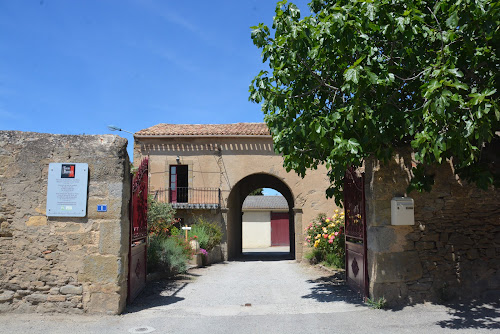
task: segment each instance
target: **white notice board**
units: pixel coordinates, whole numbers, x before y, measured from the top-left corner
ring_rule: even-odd
[[[88,180],[88,163],[49,163],[46,215],[49,216],[82,217],[86,216]]]

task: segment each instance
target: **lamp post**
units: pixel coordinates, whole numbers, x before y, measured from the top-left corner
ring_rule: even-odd
[[[135,134],[134,133],[120,128],[114,125],[108,125],[107,128],[111,131],[119,131],[126,132],[131,134]]]
[[[107,128],[111,131],[119,131],[126,132],[130,134],[134,135],[134,133],[123,129],[118,127],[114,125],[108,125]],[[129,143],[127,143],[127,150],[129,158],[129,161],[131,156],[132,156],[132,160],[133,158],[133,146],[129,145],[131,144]],[[133,161],[133,160],[132,161],[131,159],[131,164]],[[128,140],[126,141],[128,142]]]

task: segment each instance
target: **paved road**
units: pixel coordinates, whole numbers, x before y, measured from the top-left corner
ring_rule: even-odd
[[[338,275],[279,257],[262,261],[257,258],[260,254],[254,254],[236,262],[229,262],[190,270],[189,274],[176,281],[152,282],[141,296],[120,316],[18,315],[0,315],[0,333],[219,333],[427,333],[500,333],[500,305],[461,305],[450,307],[435,305],[420,305],[395,311],[373,310],[368,308],[348,289],[342,285]]]

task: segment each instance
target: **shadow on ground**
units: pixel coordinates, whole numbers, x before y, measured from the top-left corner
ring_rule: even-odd
[[[477,300],[472,300],[456,301],[441,303],[435,303],[433,304],[445,306],[450,317],[450,319],[442,320],[434,323],[442,328],[459,330],[462,329],[500,329],[500,301],[496,297]],[[397,312],[402,310],[407,306],[413,306],[420,303],[410,303],[405,305],[398,305],[385,309],[385,311],[392,312]]]
[[[276,261],[293,260],[294,256],[289,252],[268,252],[262,251],[264,252],[244,252],[239,256],[232,261],[240,262],[263,261]]]
[[[500,301],[496,300],[497,301],[472,301],[444,304],[445,306],[449,308],[449,313],[452,319],[437,322],[437,325],[443,328],[456,329],[500,329]]]
[[[127,305],[124,314],[139,312],[143,310],[159,306],[164,306],[176,303],[185,299],[181,297],[177,297],[177,294],[189,284],[198,275],[190,273],[186,273],[174,277],[166,278],[148,282],[145,288],[133,302]]]
[[[326,303],[328,302],[343,301],[350,304],[360,305],[364,305],[362,297],[357,293],[348,287],[345,283],[345,272],[334,272],[334,273],[312,280],[308,280],[307,282],[315,285],[311,289],[311,293],[301,297],[303,298],[312,299],[317,301]]]

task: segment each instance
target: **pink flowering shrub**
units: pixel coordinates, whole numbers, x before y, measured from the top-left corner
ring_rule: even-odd
[[[308,225],[305,230],[305,243],[313,248],[312,253],[311,260],[319,262],[325,262],[329,265],[344,269],[345,263],[345,242],[344,227],[345,225],[344,212],[341,212],[337,209],[332,217],[328,217],[324,214],[319,214],[317,218]]]
[[[200,254],[201,254],[206,257],[207,255],[208,257],[208,253],[207,250],[206,250],[202,248],[200,248],[198,252]]]

